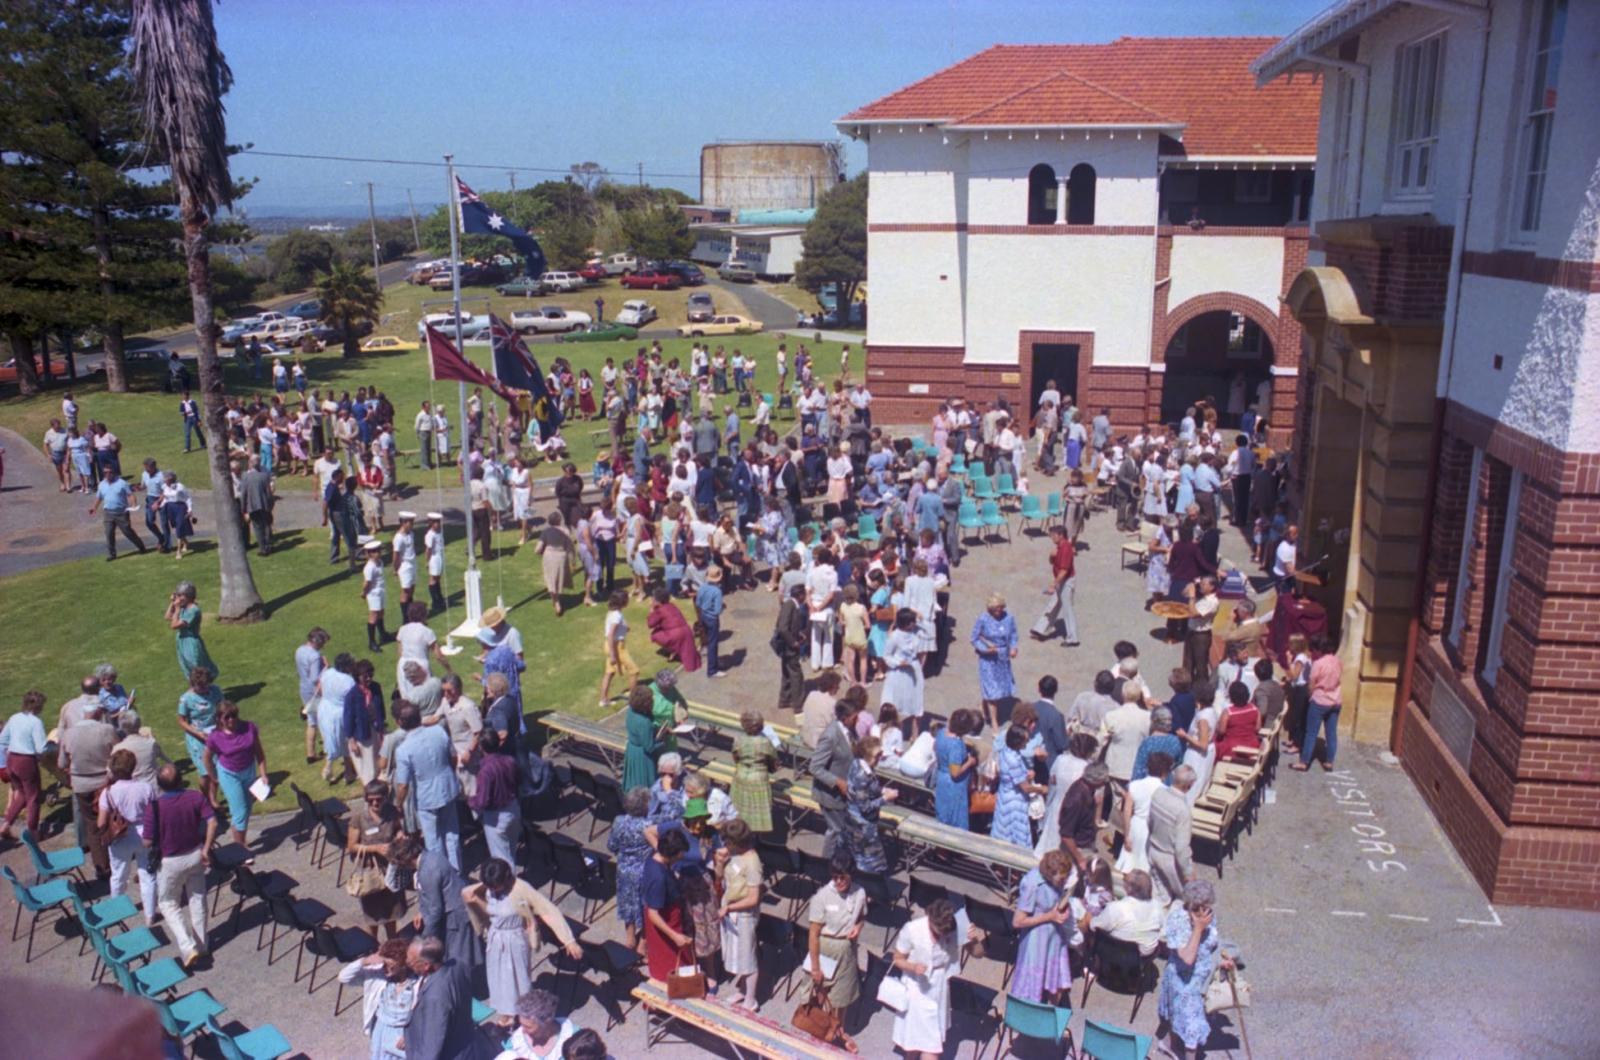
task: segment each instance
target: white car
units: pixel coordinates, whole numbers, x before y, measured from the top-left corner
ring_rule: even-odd
[[[305,322],[295,318],[285,318],[280,314],[272,314],[277,319],[264,319],[240,335],[240,341],[247,343],[253,340],[281,345],[292,340],[291,336],[297,337],[296,326],[300,325],[300,334],[305,330]]]
[[[454,340],[456,316],[453,312],[445,311],[425,315],[418,323],[417,332],[420,340],[426,341],[426,329],[429,325],[442,333],[446,338]],[[461,318],[461,327],[463,340],[470,340],[488,331],[491,322],[487,314],[469,315],[462,313]]]
[[[586,285],[585,279],[576,272],[552,272],[546,271],[540,278],[545,290],[568,293],[582,290]]]
[[[574,332],[586,327],[591,321],[590,315],[583,312],[570,310],[557,306],[544,306],[537,309],[521,310],[512,313],[509,324],[521,333],[541,333]]]
[[[655,308],[648,302],[641,300],[630,300],[625,302],[615,319],[618,323],[635,327],[640,327],[658,318],[658,314]]]
[[[604,268],[608,275],[626,275],[638,270],[639,266],[637,257],[630,253],[621,253],[612,255],[604,261]]]

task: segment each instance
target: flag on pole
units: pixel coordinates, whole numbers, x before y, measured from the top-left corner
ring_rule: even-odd
[[[525,259],[527,275],[536,279],[546,270],[546,259],[538,242],[534,237],[485,203],[457,176],[456,181],[461,230],[466,233],[502,236],[511,240]]]
[[[500,393],[500,388],[495,378],[484,372],[461,354],[447,338],[431,326],[426,326],[426,335],[433,379],[437,381],[453,380],[478,386],[486,386]]]
[[[490,318],[490,335],[496,375],[503,385],[527,391],[530,395],[532,416],[539,424],[542,437],[547,437],[556,430],[562,419],[559,403],[554,400],[539,365],[520,334],[491,313]]]

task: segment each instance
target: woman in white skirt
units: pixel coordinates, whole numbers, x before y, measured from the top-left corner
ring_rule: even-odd
[[[1195,680],[1192,687],[1197,707],[1190,729],[1179,734],[1186,745],[1183,762],[1194,770],[1196,778],[1188,793],[1188,801],[1191,808],[1207,787],[1215,758],[1214,739],[1218,714],[1215,703],[1216,687],[1214,680]]]
[[[375,539],[364,545],[367,559],[363,571],[363,582],[361,594],[365,600],[368,614],[367,621],[369,650],[373,652],[381,651],[381,646],[385,633],[383,626],[385,602],[385,569],[382,559],[382,542]]]
[[[938,609],[936,584],[930,573],[926,560],[918,558],[911,561],[911,574],[906,580],[904,591],[904,605],[917,613],[917,650],[923,661],[937,649],[936,624]]]
[[[957,924],[953,908],[948,900],[941,898],[930,902],[923,916],[910,921],[896,939],[893,950],[893,964],[906,988],[906,1007],[893,1020],[892,1043],[904,1052],[907,1059],[939,1060],[944,1051],[945,1036],[950,1024],[949,1001],[949,977],[959,970],[961,941],[957,937]]]
[[[428,528],[424,535],[424,542],[430,599],[430,605],[435,613],[445,610],[447,605],[442,590],[442,576],[444,572],[444,559],[445,537],[442,525],[443,519],[442,513],[431,511],[426,514]]]
[[[546,896],[518,877],[509,863],[492,857],[480,869],[480,882],[465,887],[461,894],[474,924],[485,936],[485,968],[490,1006],[506,1017],[501,1026],[509,1026],[518,1001],[532,986],[532,954],[537,945],[538,924],[541,920],[573,961],[582,961],[583,954],[564,915]]]
[[[721,827],[723,847],[715,853],[716,870],[722,892],[720,907],[722,955],[724,968],[733,979],[734,992],[730,1000],[733,1005],[755,1011],[757,1007],[758,968],[756,938],[764,882],[759,858],[754,849],[754,835],[748,823],[740,818],[734,818]]]
[[[511,461],[508,477],[511,492],[512,514],[521,531],[519,544],[526,544],[530,538],[532,514],[532,486],[531,473],[520,456],[515,456]]]

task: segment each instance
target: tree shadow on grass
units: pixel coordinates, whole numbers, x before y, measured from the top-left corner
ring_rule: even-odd
[[[304,597],[352,577],[351,569],[342,567],[317,581],[302,585],[263,604],[268,618],[272,617],[277,610]]]
[[[248,700],[263,690],[266,682],[257,681],[236,685],[230,685],[226,690],[228,699],[236,703]]]

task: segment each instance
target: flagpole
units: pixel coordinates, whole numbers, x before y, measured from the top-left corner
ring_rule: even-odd
[[[466,524],[467,568],[464,576],[465,620],[449,635],[470,638],[477,636],[482,611],[481,574],[476,567],[474,553],[472,500],[470,487],[469,426],[467,415],[467,394],[465,382],[458,379],[458,409],[461,443],[459,463],[462,477],[463,503]],[[459,265],[459,197],[453,165],[453,154],[445,154],[450,208],[448,212],[451,248],[452,308],[455,319],[456,350],[463,349]]]

